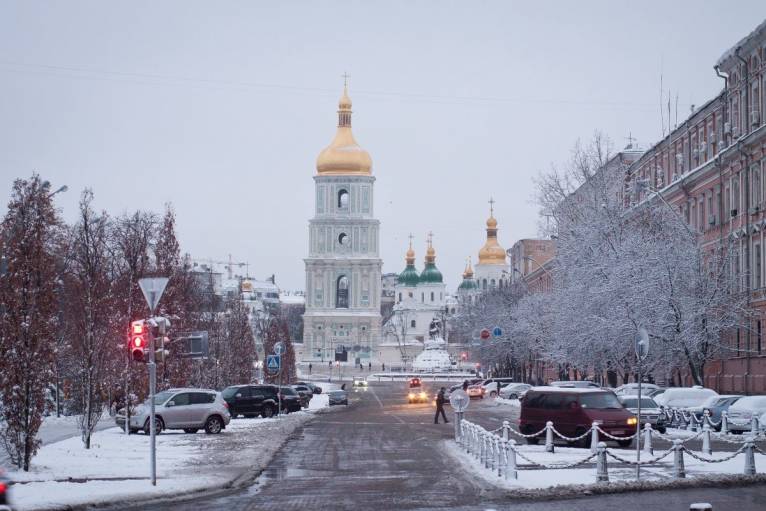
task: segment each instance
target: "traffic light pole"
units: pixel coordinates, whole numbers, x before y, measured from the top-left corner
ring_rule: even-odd
[[[155,411],[156,375],[155,350],[155,342],[151,327],[148,328],[149,336],[149,359],[148,368],[150,381],[149,382],[150,404],[150,464],[151,484],[156,487],[156,434]]]

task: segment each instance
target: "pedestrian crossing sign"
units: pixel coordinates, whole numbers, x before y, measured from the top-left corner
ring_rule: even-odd
[[[266,367],[269,372],[274,373],[278,372],[281,368],[281,355],[268,355],[266,361]]]

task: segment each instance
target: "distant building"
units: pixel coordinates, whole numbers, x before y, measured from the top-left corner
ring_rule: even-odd
[[[479,254],[478,263],[475,269],[475,277],[479,287],[483,291],[494,288],[501,287],[509,283],[511,279],[510,272],[510,267],[507,262],[507,257],[505,249],[499,244],[497,236],[498,230],[498,223],[494,216],[493,206],[494,201],[490,199],[491,209],[490,216],[486,223],[487,238],[484,246],[480,249]]]

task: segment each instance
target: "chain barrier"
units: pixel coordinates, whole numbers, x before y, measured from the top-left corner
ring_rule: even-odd
[[[746,445],[742,445],[738,450],[734,452],[730,455],[722,458],[706,458],[702,456],[696,454],[692,451],[683,446],[684,452],[693,458],[703,462],[710,463],[719,463],[730,460],[746,450]]]
[[[655,457],[647,460],[637,461],[624,458],[614,453],[608,449],[606,450],[606,454],[614,459],[626,464],[633,465],[647,465],[655,463],[663,459],[668,456],[674,452],[674,448],[670,448],[662,454]]]
[[[552,426],[551,428],[554,434],[555,434],[562,439],[563,439],[569,442],[574,442],[582,439],[590,435],[591,435],[591,429],[588,430],[581,435],[576,437],[569,437],[560,433]]]
[[[543,429],[536,433],[532,434],[524,434],[509,427],[509,431],[513,434],[523,438],[534,438],[539,436],[546,432],[546,427],[543,428]]]
[[[701,436],[704,432],[704,430],[700,430],[695,434],[685,439],[678,439],[683,444],[696,439]],[[662,434],[658,432],[655,434],[660,438],[667,441],[672,442],[677,439],[667,435]],[[655,432],[657,430],[652,431]]]
[[[599,426],[596,426],[597,430],[602,434],[608,438],[618,441],[629,440],[635,439],[638,433],[634,433],[633,435],[629,436],[624,436],[620,437],[614,436],[601,429]]]
[[[531,465],[543,468],[550,469],[564,469],[571,468],[576,466],[585,464],[597,456],[596,452],[584,458],[571,463],[565,464],[547,464],[536,462],[532,460],[517,450],[516,451],[516,455],[520,458],[526,461]]]

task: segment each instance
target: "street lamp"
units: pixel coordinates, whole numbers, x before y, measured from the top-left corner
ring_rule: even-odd
[[[69,189],[67,185],[63,185],[60,187],[52,193],[48,194],[48,198],[50,198],[57,194],[61,192],[65,192]],[[50,181],[46,181],[42,184],[45,186],[50,186]]]

